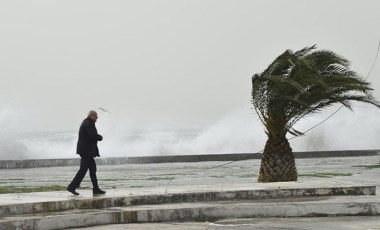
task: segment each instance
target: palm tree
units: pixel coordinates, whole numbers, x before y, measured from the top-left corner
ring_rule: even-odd
[[[295,158],[287,138],[287,133],[297,136],[304,134],[292,128],[298,121],[308,115],[321,112],[321,110],[334,104],[339,103],[352,110],[350,102],[355,101],[364,102],[380,107],[378,103],[371,94],[372,89],[369,84],[355,72],[350,69],[350,61],[328,50],[316,50],[316,46],[311,46],[295,52],[287,50],[273,61],[262,73],[256,74],[252,77],[252,102],[257,113],[266,130],[268,137],[262,157],[258,182],[274,182],[297,181],[297,172],[295,162]]]

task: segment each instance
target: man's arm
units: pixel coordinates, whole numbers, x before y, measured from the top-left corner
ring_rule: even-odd
[[[103,137],[97,133],[97,130],[94,123],[90,122],[88,122],[85,124],[85,128],[88,135],[91,139],[98,141],[102,141]]]

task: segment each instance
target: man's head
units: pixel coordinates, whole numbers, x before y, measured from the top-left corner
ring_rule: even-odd
[[[88,118],[94,121],[95,123],[97,121],[98,117],[97,112],[93,110],[89,111],[87,118]]]

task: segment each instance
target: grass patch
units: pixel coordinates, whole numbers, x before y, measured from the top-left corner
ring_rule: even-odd
[[[2,181],[22,181],[26,179],[16,178],[12,178],[10,179],[0,179]]]
[[[380,164],[376,164],[372,165],[355,165],[351,167],[359,167],[363,168],[370,169],[380,168]]]
[[[174,178],[172,177],[148,177],[143,180],[146,180],[154,181],[167,180],[171,180]]]
[[[113,182],[122,181],[133,181],[150,180],[154,181],[163,180],[170,180],[173,178],[171,177],[147,177],[143,178],[109,178],[99,179],[99,181],[109,181]]]
[[[144,188],[146,186],[133,185],[135,186],[131,186],[128,188]]]
[[[212,175],[208,177],[217,178],[224,178],[227,176],[223,175]]]
[[[242,178],[250,178],[257,177],[257,175],[255,174],[245,174],[241,175],[237,175],[237,177]]]
[[[124,179],[116,178],[106,178],[104,179],[99,179],[99,181],[113,181],[111,182],[118,181],[122,181],[131,180],[133,179],[128,179],[122,178]]]
[[[310,177],[327,178],[331,178],[339,176],[351,176],[354,174],[350,173],[308,173],[304,174],[299,174],[300,177]]]
[[[34,187],[20,186],[0,186],[0,194],[17,193],[27,193],[36,192],[55,191],[61,191],[66,189],[66,187],[64,186],[56,185],[52,185],[50,186],[38,186]]]

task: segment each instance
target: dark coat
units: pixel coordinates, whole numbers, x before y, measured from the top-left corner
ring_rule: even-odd
[[[79,135],[77,145],[77,154],[81,155],[81,157],[99,157],[99,151],[97,145],[97,141],[102,141],[103,137],[99,135],[95,126],[95,122],[88,118],[86,118],[82,123],[79,130]]]

